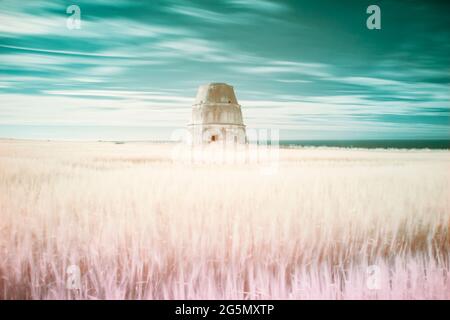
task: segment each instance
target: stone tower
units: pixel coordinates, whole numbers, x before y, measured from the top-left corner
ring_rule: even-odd
[[[226,143],[246,143],[246,133],[242,115],[241,108],[237,101],[233,87],[224,83],[210,83],[199,87],[195,101],[192,107],[192,119],[189,127],[192,137],[192,144],[206,144],[219,142]]]

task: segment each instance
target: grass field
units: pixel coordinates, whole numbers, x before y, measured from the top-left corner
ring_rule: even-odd
[[[265,175],[255,163],[224,164],[190,163],[172,160],[174,145],[145,143],[61,142],[0,140],[0,299],[9,299],[286,299],[450,299],[450,151],[378,150],[318,148],[281,149],[276,171]],[[71,264],[80,269],[79,288],[66,289]]]

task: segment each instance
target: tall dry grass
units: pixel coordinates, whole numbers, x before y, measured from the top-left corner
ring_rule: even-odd
[[[446,151],[421,151],[318,149],[281,150],[278,171],[270,175],[262,174],[256,165],[185,164],[172,161],[170,155],[173,146],[141,143],[114,144],[110,143],[39,142],[2,140],[0,144],[0,299],[174,299],[259,299],[352,299],[450,299],[450,203],[450,153]],[[68,265],[78,265],[81,271],[80,290],[66,289]],[[374,275],[367,268],[374,265],[376,269],[376,288],[370,285]]]

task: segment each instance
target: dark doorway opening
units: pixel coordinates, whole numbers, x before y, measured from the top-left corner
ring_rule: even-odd
[[[211,138],[211,142],[214,142],[218,140],[218,135],[212,135]]]

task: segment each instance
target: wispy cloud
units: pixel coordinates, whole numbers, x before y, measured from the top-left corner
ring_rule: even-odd
[[[260,0],[256,1],[234,0],[228,0],[228,3],[234,6],[241,8],[245,8],[247,9],[261,11],[266,14],[268,13],[279,12],[284,12],[288,10],[288,6],[285,4],[278,1]]]
[[[394,85],[395,86],[403,85],[404,84],[400,81],[399,81],[388,79],[369,77],[344,77],[340,78],[328,78],[331,80],[335,80],[341,82],[358,85],[371,86],[390,86]]]
[[[70,30],[66,28],[66,2],[38,0],[24,4],[11,0],[2,0],[0,6],[0,124],[69,124],[184,126],[189,119],[190,107],[198,85],[214,81],[228,82],[234,85],[248,126],[270,126],[302,134],[328,132],[350,136],[357,131],[362,135],[450,137],[445,125],[449,119],[450,49],[447,42],[450,32],[442,28],[443,20],[436,4],[422,5],[423,17],[417,17],[417,12],[408,8],[397,14],[410,22],[414,32],[402,28],[384,29],[375,39],[362,22],[360,27],[351,10],[338,10],[341,5],[333,2],[319,3],[261,0],[183,1],[171,0],[158,3],[126,0],[114,1],[77,1],[82,13],[82,29]],[[394,3],[385,3],[385,10],[394,10]]]
[[[269,75],[274,74],[292,74],[305,75],[317,77],[329,77],[332,75],[327,71],[330,66],[320,63],[297,62],[291,61],[272,61],[268,60],[264,65],[242,66],[233,67],[235,70],[251,74],[265,74]]]
[[[205,9],[179,5],[174,5],[169,8],[169,11],[182,15],[184,15],[206,21],[215,22],[225,23],[229,23],[232,19],[227,19],[226,15],[222,14],[209,10]]]

